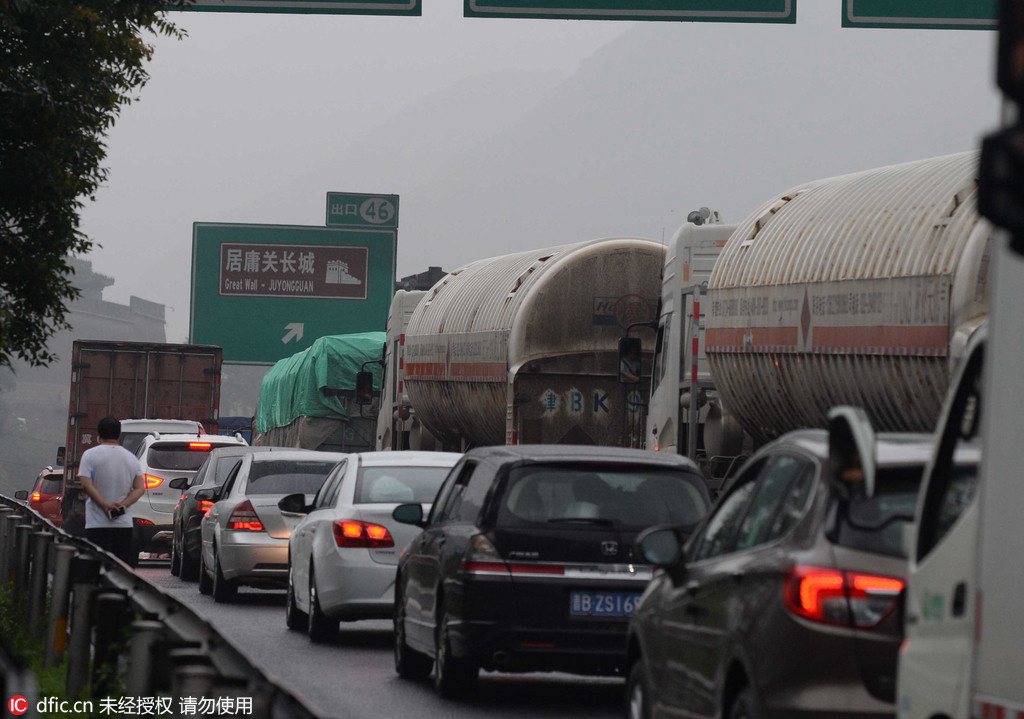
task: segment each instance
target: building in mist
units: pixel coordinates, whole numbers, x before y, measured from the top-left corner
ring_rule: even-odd
[[[419,290],[429,290],[441,279],[447,274],[440,266],[430,266],[427,271],[420,273],[404,277],[397,281],[395,289],[408,291]]]
[[[0,466],[0,490],[10,493],[18,489],[28,489],[37,472],[45,465],[54,463],[57,447],[64,444],[69,402],[70,362],[72,342],[76,339],[165,342],[165,305],[132,296],[127,305],[103,300],[103,291],[114,284],[114,279],[96,272],[88,260],[72,259],[68,262],[75,270],[73,282],[81,291],[80,297],[70,304],[67,319],[73,329],[56,333],[48,343],[48,349],[58,356],[48,367],[32,367],[25,362],[13,361],[11,369],[0,369],[0,454],[5,460]]]

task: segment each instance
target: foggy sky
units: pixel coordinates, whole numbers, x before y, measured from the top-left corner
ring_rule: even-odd
[[[117,278],[106,299],[125,301],[130,293],[169,305],[167,341],[185,341],[187,333],[192,222],[214,221],[322,224],[327,190],[401,194],[398,276],[441,264],[447,269],[481,257],[601,236],[670,236],[691,208],[710,204],[733,223],[771,195],[806,180],[976,147],[980,136],[997,122],[998,98],[992,79],[995,33],[974,31],[842,30],[839,0],[802,2],[797,26],[464,19],[458,0],[428,0],[422,18],[179,13],[172,18],[190,33],[184,41],[156,40],[151,81],[109,134],[109,182],[84,212],[84,231],[103,246],[90,255],[97,271]]]

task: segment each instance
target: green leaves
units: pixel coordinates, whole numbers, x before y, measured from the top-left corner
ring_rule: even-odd
[[[149,78],[144,64],[152,57],[153,47],[145,42],[145,35],[185,36],[183,32],[165,18],[163,0],[0,0],[0,367],[17,357],[39,366],[52,360],[45,343],[56,330],[66,328],[66,305],[78,295],[66,256],[87,253],[94,243],[80,231],[80,211],[105,180],[106,135],[123,106],[134,101]]]

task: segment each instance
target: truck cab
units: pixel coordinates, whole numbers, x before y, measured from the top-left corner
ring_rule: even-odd
[[[703,343],[703,321],[698,317],[695,325],[694,308],[703,317],[700,307],[715,262],[736,226],[721,223],[716,212],[711,212],[706,223],[698,225],[688,220],[668,243],[662,279],[661,297],[645,435],[646,448],[659,451],[688,454],[690,397],[693,393],[697,398],[696,455],[690,459],[702,458],[706,468],[708,458],[722,454],[722,425],[725,418],[712,381]],[[693,351],[695,337],[698,349],[695,357]],[[715,425],[706,434],[709,421]],[[696,374],[696,394],[692,392]]]

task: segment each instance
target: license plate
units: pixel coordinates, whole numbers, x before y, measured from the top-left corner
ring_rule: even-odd
[[[639,592],[612,592],[572,591],[570,595],[570,615],[578,617],[631,617],[634,613],[637,604],[641,595]]]

